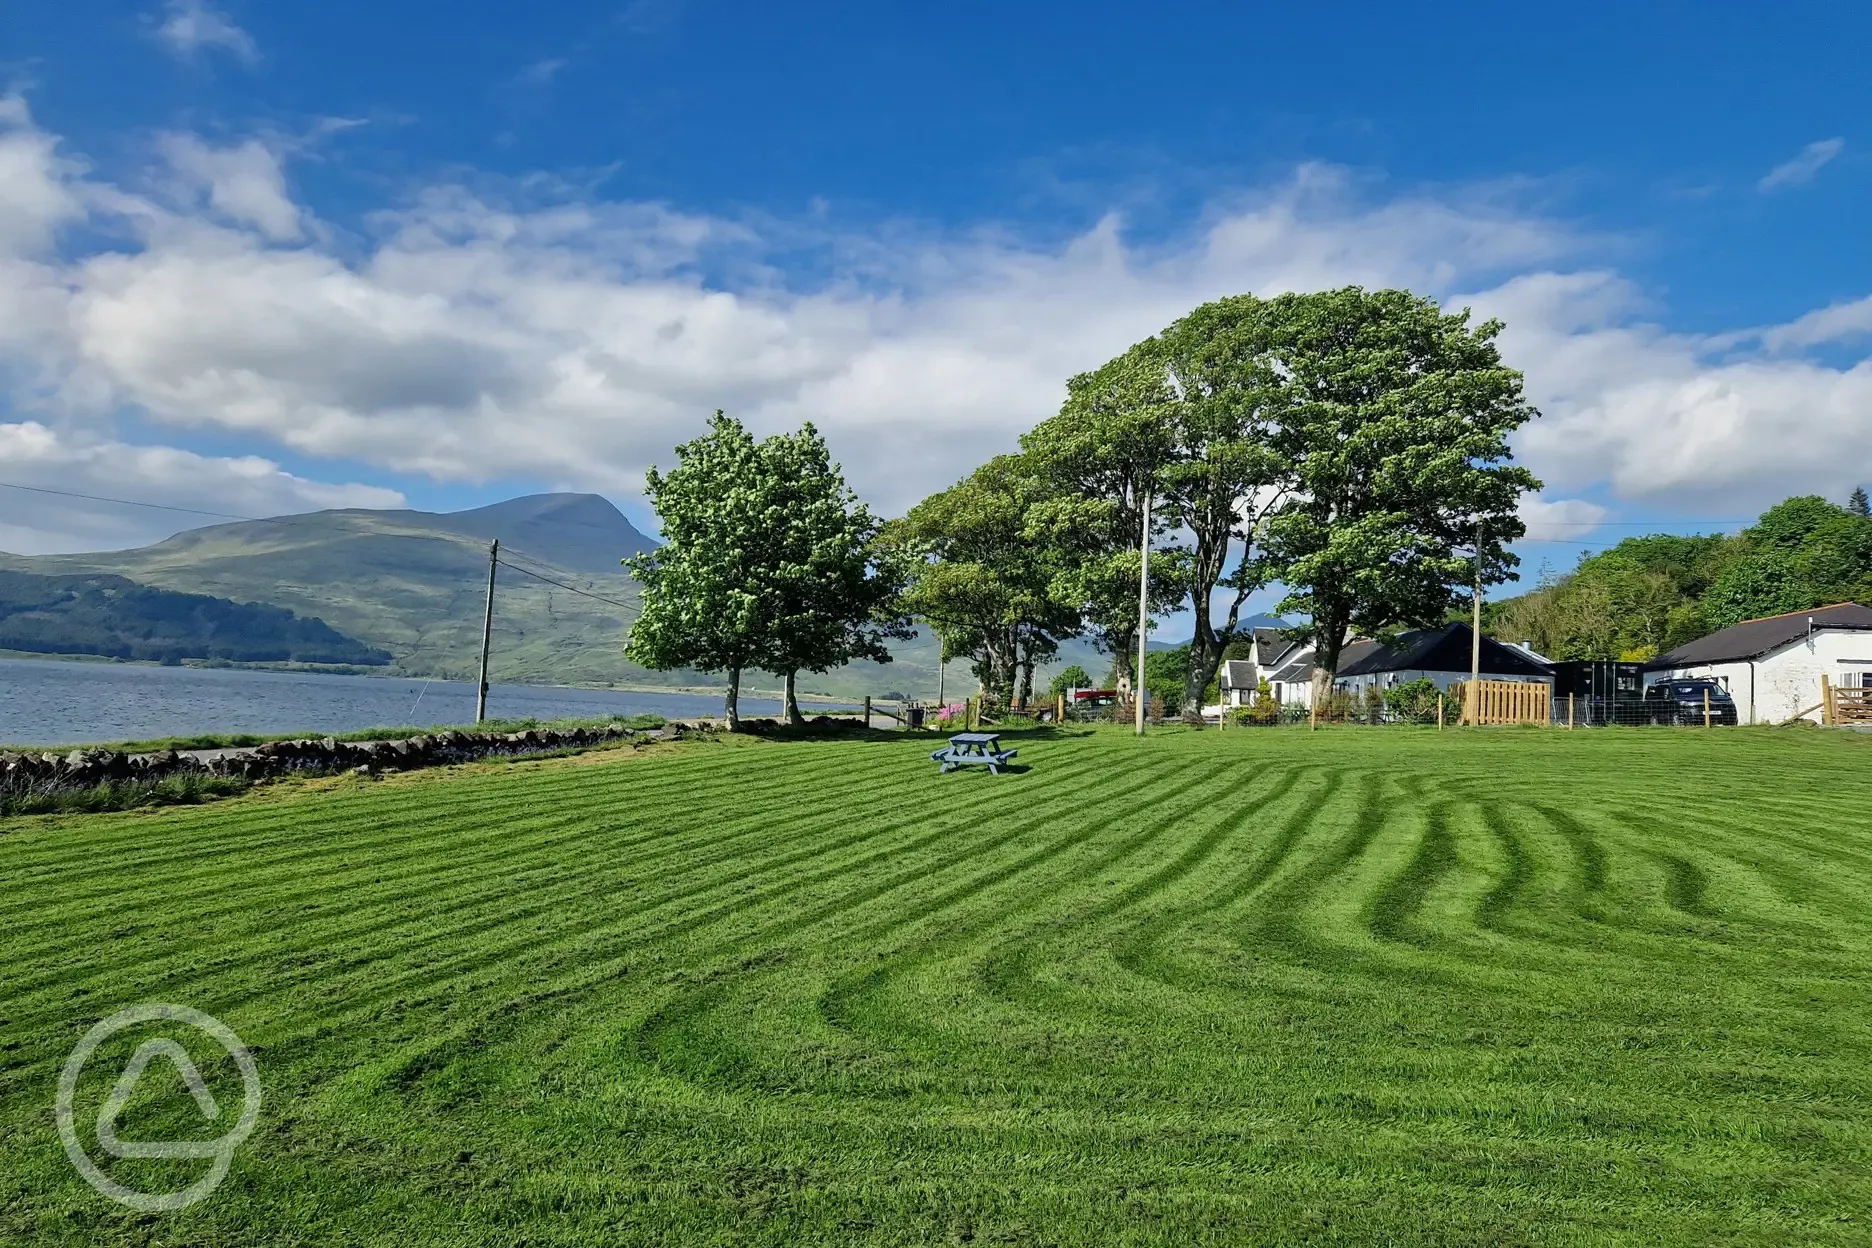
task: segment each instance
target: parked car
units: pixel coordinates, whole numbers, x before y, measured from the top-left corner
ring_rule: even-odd
[[[1645,688],[1643,700],[1647,721],[1652,724],[1702,726],[1705,722],[1706,701],[1710,725],[1734,725],[1738,723],[1737,709],[1731,696],[1718,682],[1708,679],[1671,679],[1653,683]]]

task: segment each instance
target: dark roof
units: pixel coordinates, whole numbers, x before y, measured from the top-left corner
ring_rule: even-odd
[[[1258,627],[1252,630],[1257,656],[1263,664],[1271,667],[1277,665],[1302,643],[1285,635],[1283,629],[1268,627]]]
[[[1467,673],[1471,666],[1471,630],[1469,624],[1456,622],[1437,629],[1417,630],[1402,634],[1394,645],[1386,646],[1374,641],[1353,642],[1342,653],[1337,675],[1342,677],[1402,670],[1414,670]],[[1548,676],[1552,674],[1548,664],[1520,648],[1483,636],[1480,655],[1480,671],[1486,675]]]
[[[1646,665],[1648,670],[1707,663],[1753,659],[1806,636],[1811,627],[1857,631],[1872,631],[1872,609],[1850,602],[1746,621],[1699,638],[1658,657]]]
[[[1220,679],[1220,688],[1244,688],[1251,687],[1250,680],[1254,665],[1245,660],[1226,660],[1221,664]]]
[[[1269,676],[1270,682],[1291,683],[1310,682],[1314,666],[1309,658],[1294,661]]]

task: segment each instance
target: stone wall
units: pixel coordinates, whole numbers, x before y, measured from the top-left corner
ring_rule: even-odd
[[[543,728],[508,733],[452,729],[400,739],[347,742],[330,736],[269,742],[250,747],[184,751],[170,750],[134,754],[98,748],[79,748],[64,752],[0,752],[0,791],[19,794],[68,792],[114,782],[160,780],[187,774],[260,780],[298,772],[330,773],[346,770],[377,774],[464,762],[488,757],[519,756],[627,741],[641,744],[699,734],[712,726],[704,724],[670,723],[659,729],[637,730],[620,725],[561,729]]]

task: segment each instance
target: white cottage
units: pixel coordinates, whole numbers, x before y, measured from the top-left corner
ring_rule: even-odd
[[[1740,723],[1778,723],[1800,715],[1819,722],[1822,674],[1837,686],[1872,687],[1872,609],[1855,603],[1845,603],[1742,622],[1679,647],[1646,664],[1646,685],[1672,679],[1706,678],[1715,680],[1730,692]]]
[[[1281,629],[1263,627],[1252,630],[1248,657],[1224,661],[1217,673],[1223,707],[1233,708],[1251,705],[1261,682],[1267,680],[1273,701],[1279,705],[1311,705],[1312,649],[1310,644],[1287,638]],[[1203,712],[1213,718],[1218,708],[1208,707]]]

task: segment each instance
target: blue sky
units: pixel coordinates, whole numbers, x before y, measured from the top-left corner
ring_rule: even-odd
[[[1872,10],[1834,4],[1570,5],[756,5],[650,0],[620,4],[69,2],[0,13],[0,259],[11,292],[0,305],[0,479],[245,513],[341,504],[459,507],[547,487],[600,490],[643,520],[636,482],[718,405],[765,429],[815,419],[867,498],[893,512],[1003,448],[1056,405],[1064,380],[1216,294],[1357,282],[1404,285],[1508,320],[1504,345],[1545,414],[1518,447],[1550,487],[1528,515],[1546,541],[1608,542],[1636,527],[1744,517],[1788,493],[1850,490],[1872,418],[1872,234],[1863,223],[1872,177],[1872,90],[1862,69]],[[0,490],[0,549],[74,549],[147,540],[183,522],[157,514],[63,506]],[[1570,565],[1573,547],[1529,543],[1526,561]]]

